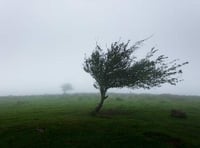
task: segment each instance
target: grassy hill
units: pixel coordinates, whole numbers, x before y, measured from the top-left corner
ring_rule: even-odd
[[[200,97],[196,96],[157,95],[110,94],[109,99],[105,101],[105,103],[101,113],[95,117],[90,115],[90,111],[95,107],[99,100],[98,95],[94,94],[75,94],[66,96],[56,95],[28,96],[16,96],[0,97],[0,148],[32,148],[39,147],[43,148],[76,147],[121,147],[127,148],[128,147],[154,147],[200,147]],[[169,116],[172,109],[177,109],[183,111],[187,114],[187,118],[177,118]]]

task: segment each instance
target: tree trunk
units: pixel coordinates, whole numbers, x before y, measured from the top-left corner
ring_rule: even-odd
[[[99,112],[103,105],[105,99],[101,97],[101,99],[99,103],[95,109],[94,112],[95,114],[99,113]]]
[[[99,103],[95,109],[92,113],[94,116],[95,114],[96,116],[97,112],[98,114],[101,109],[105,100],[108,96],[106,96],[106,91],[108,90],[101,88],[100,90],[101,98],[99,99],[101,99]]]

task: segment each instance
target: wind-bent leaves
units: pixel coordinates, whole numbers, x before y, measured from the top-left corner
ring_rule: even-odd
[[[112,43],[110,49],[109,47],[106,52],[98,45],[89,58],[85,58],[84,66],[84,70],[92,76],[96,81],[94,85],[95,88],[99,89],[103,100],[104,100],[106,93],[109,88],[121,88],[126,87],[134,89],[139,88],[149,89],[153,87],[160,87],[163,83],[168,83],[172,85],[176,85],[180,81],[179,76],[182,72],[180,68],[184,65],[189,64],[186,62],[179,64],[175,63],[179,60],[178,59],[168,62],[168,57],[161,55],[157,56],[157,58],[153,58],[158,50],[154,47],[147,53],[145,57],[139,60],[134,55],[135,50],[139,48],[140,46],[145,40],[137,41],[133,46],[129,46],[130,40],[126,43],[122,42],[116,42]]]

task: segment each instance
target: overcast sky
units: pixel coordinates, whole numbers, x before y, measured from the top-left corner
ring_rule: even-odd
[[[148,91],[140,90],[132,90],[128,89],[112,90],[110,91],[124,92],[167,93],[191,95],[200,95],[200,86],[199,82],[200,70],[199,66],[200,62],[199,58],[200,52],[200,0],[102,0],[0,0],[0,95],[21,95],[32,94],[61,93],[60,86],[66,82],[72,83],[74,87],[74,92],[96,92],[92,85],[94,81],[88,74],[84,72],[82,66],[84,58],[84,54],[90,55],[94,48],[97,41],[102,47],[109,46],[111,42],[118,41],[120,37],[123,42],[129,39],[133,42],[143,39],[153,34],[152,38],[145,42],[144,47],[137,51],[139,56],[142,56],[154,46],[159,49],[159,53],[167,55],[172,60],[178,58],[183,62],[190,61],[189,65],[184,66],[182,77],[185,80],[176,86],[165,85],[160,88],[154,88]]]

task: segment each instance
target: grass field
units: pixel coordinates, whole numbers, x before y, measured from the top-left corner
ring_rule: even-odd
[[[64,96],[59,95],[29,96],[17,97],[13,96],[5,97],[0,97],[0,148],[38,148],[81,147],[93,148],[102,147],[118,147],[123,148],[134,147],[139,148],[144,147],[151,148],[159,147],[163,148],[168,147],[200,147],[200,97],[190,96],[162,95],[139,95],[111,94],[108,100],[106,100],[101,113],[97,116],[91,116],[90,111],[95,107],[99,100],[98,95],[94,94],[75,94]],[[178,109],[186,112],[188,118],[175,118],[170,116],[170,111],[173,109]]]

